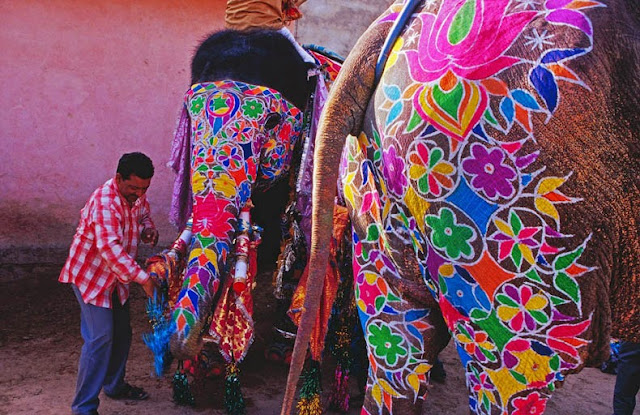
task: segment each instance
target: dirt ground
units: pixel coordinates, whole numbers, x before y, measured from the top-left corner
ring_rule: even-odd
[[[0,282],[0,415],[37,414],[68,414],[75,387],[77,363],[82,343],[79,328],[79,309],[70,287],[56,282],[57,274],[37,275],[19,280]],[[132,414],[147,415],[196,414],[223,414],[222,380],[210,380],[204,385],[196,408],[178,406],[171,401],[171,375],[161,379],[153,375],[151,354],[142,341],[142,333],[149,331],[149,324],[145,317],[143,292],[138,286],[132,289],[132,322],[134,337],[128,365],[127,380],[135,385],[144,387],[151,395],[147,401],[141,402],[114,401],[101,395],[100,415]],[[264,347],[269,341],[274,306],[270,304],[270,275],[259,275],[255,314],[259,317],[255,342],[241,367],[241,379],[248,414],[270,415],[279,413],[288,368],[263,359]],[[547,414],[576,414],[603,415],[611,413],[610,405],[615,378],[596,369],[586,369],[580,374],[571,376],[549,402]],[[445,384],[434,384],[424,407],[423,414],[468,414],[467,397],[463,374],[454,348],[450,344],[441,355],[448,374]],[[332,367],[325,369],[325,391],[330,389]],[[362,397],[353,396],[352,403],[361,403]],[[353,408],[348,414],[359,414],[359,408]],[[357,396],[357,388],[353,384],[352,390]],[[633,415],[640,415],[639,407]]]

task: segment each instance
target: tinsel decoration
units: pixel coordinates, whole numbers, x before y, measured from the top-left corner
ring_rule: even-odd
[[[329,408],[346,413],[349,409],[349,377],[353,359],[352,345],[354,338],[354,332],[359,324],[353,296],[353,281],[349,248],[351,244],[349,232],[345,232],[337,253],[336,258],[340,272],[340,281],[329,324],[329,329],[326,339],[326,347],[335,358],[337,362],[334,379],[334,388],[330,395],[328,404]]]
[[[349,390],[349,368],[343,368],[341,364],[338,362],[335,372],[335,388],[333,393],[330,398],[329,405],[330,408],[343,412],[348,412],[349,408],[349,401],[350,397]]]
[[[240,385],[239,374],[239,370],[235,362],[227,363],[225,381],[224,403],[227,414],[232,415],[241,415],[245,414],[245,404]]]
[[[168,320],[164,312],[167,308],[167,301],[162,293],[158,294],[159,290],[155,290],[153,298],[148,298],[146,305],[146,312],[152,328],[152,332],[143,334],[143,340],[145,344],[151,351],[154,357],[154,367],[157,376],[162,376],[170,364],[172,359],[169,350],[169,341],[171,336],[175,330],[175,323]]]
[[[173,400],[176,404],[184,406],[195,406],[195,398],[191,392],[187,376],[183,369],[183,365],[182,361],[179,361],[177,369],[173,377],[172,383],[173,389]]]
[[[297,407],[299,415],[318,415],[322,414],[322,407],[320,399],[322,390],[321,385],[321,380],[320,363],[310,358],[301,376],[303,380],[303,383],[300,392],[300,399],[298,402]]]

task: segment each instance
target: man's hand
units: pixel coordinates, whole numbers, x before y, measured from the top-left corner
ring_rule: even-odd
[[[142,242],[150,244],[155,247],[157,243],[159,238],[159,234],[157,230],[154,228],[147,228],[142,231],[141,238]]]
[[[141,285],[143,289],[148,297],[153,298],[156,287],[157,287],[153,278],[149,278],[146,283],[142,284]]]

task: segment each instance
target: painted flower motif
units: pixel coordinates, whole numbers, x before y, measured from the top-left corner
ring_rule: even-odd
[[[238,119],[229,126],[227,130],[229,136],[234,138],[237,141],[241,143],[247,143],[251,141],[254,135],[256,127],[253,123],[243,119]]]
[[[368,272],[361,272],[357,274],[356,283],[356,302],[361,311],[369,315],[375,315],[380,311],[386,302],[386,296],[388,292],[388,287],[384,279],[375,274]]]
[[[253,99],[247,99],[242,106],[243,113],[247,118],[252,119],[257,119],[263,114],[265,109],[264,105],[261,101]]]
[[[518,397],[513,400],[513,405],[515,409],[512,415],[534,415],[543,414],[546,408],[547,399],[541,398],[538,392],[534,392],[525,397]]]
[[[441,250],[445,250],[447,256],[451,259],[456,260],[462,257],[467,259],[473,257],[473,249],[469,242],[475,241],[476,237],[475,231],[469,226],[457,224],[452,210],[448,208],[441,208],[438,215],[426,215],[426,223],[433,229],[430,237],[431,241],[435,247]]]
[[[391,145],[388,149],[383,151],[383,175],[390,191],[399,196],[404,195],[407,184],[407,179],[404,171],[405,165],[403,158],[398,156],[394,145]]]
[[[519,352],[510,352],[517,358],[518,364],[511,370],[514,372],[523,376],[526,386],[532,388],[541,388],[546,386],[550,380],[554,378],[550,364],[552,351],[545,346],[540,344],[538,345],[545,350],[537,350],[532,348]],[[538,342],[532,342],[533,346]]]
[[[548,304],[548,300],[543,294],[533,294],[532,288],[528,285],[522,285],[519,288],[511,284],[506,284],[503,289],[502,293],[497,295],[496,299],[500,304],[497,308],[497,313],[498,317],[516,332],[522,332],[525,328],[529,331],[533,331],[538,324],[546,324],[549,320],[549,316],[543,311]]]
[[[236,216],[225,209],[230,205],[230,200],[220,199],[216,198],[214,194],[211,193],[204,197],[195,196],[195,202],[193,208],[193,232],[207,238],[214,237],[217,239],[228,239],[235,228]]]
[[[191,100],[190,111],[190,112],[193,116],[197,115],[203,110],[205,98],[201,95],[199,95]]]
[[[472,392],[477,396],[477,402],[483,406],[486,410],[486,413],[490,413],[491,404],[497,404],[494,393],[496,389],[495,388],[486,372],[479,373],[474,367],[472,371],[468,372],[468,383]]]
[[[277,136],[280,142],[291,146],[295,144],[300,135],[299,130],[293,123],[297,120],[294,118],[288,118],[285,122],[281,123],[281,125],[278,131]]]
[[[542,227],[525,227],[516,212],[512,210],[509,216],[509,224],[498,218],[493,220],[498,230],[487,239],[498,242],[498,257],[501,262],[508,257],[510,257],[515,266],[520,270],[523,259],[531,265],[535,264],[535,256],[532,250],[540,246],[540,242],[534,238],[540,231]]]
[[[513,196],[515,192],[512,182],[516,177],[516,173],[510,166],[503,164],[505,155],[501,149],[496,147],[489,150],[482,145],[474,142],[471,147],[471,157],[464,159],[462,163],[462,169],[472,177],[470,184],[472,188],[484,192],[489,199],[494,200],[499,196],[509,198]]]
[[[227,169],[234,170],[241,168],[243,165],[243,157],[241,151],[235,146],[230,146],[226,145],[218,150],[217,155],[217,162],[219,163]]]
[[[437,80],[449,70],[461,78],[472,80],[483,80],[519,62],[518,58],[506,55],[506,52],[525,27],[536,15],[536,11],[525,11],[507,14],[510,0],[483,0],[473,1],[445,0],[441,6],[437,16],[429,13],[422,13],[418,15],[422,22],[422,28],[417,50],[406,51],[411,75],[416,81],[426,83]]]
[[[490,341],[486,332],[482,331],[476,332],[471,325],[467,324],[458,323],[456,338],[461,346],[469,355],[474,356],[479,363],[484,363],[488,361],[495,362],[497,359],[493,352],[496,350],[496,346]]]
[[[371,324],[367,327],[369,333],[367,337],[368,343],[375,348],[374,352],[377,357],[384,358],[389,366],[394,366],[397,362],[399,357],[407,356],[408,353],[406,348],[399,345],[404,342],[403,337],[400,335],[392,333],[388,325],[381,323],[381,325]]]
[[[425,143],[419,142],[414,150],[409,155],[410,166],[409,175],[412,179],[417,180],[417,185],[420,192],[424,194],[431,194],[437,197],[441,196],[444,188],[448,190],[452,188],[454,183],[451,177],[455,171],[455,167],[449,162],[443,159],[444,155],[443,150],[437,147],[429,149]]]

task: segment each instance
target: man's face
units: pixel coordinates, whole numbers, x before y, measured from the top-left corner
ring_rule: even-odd
[[[119,173],[116,173],[116,183],[122,197],[128,202],[129,206],[132,206],[141,196],[145,194],[150,185],[151,179],[143,179],[132,173],[129,178],[125,180]]]

